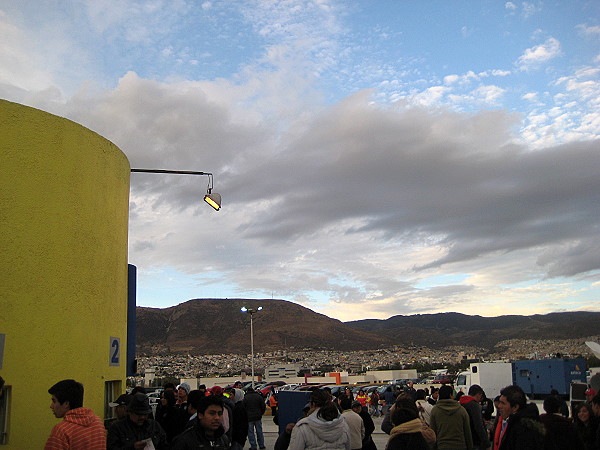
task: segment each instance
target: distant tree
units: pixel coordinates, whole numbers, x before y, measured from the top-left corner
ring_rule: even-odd
[[[421,362],[417,361],[407,366],[407,368],[412,369],[416,369],[418,373],[422,374],[425,373],[429,373],[434,369],[438,367],[440,365],[435,365],[429,362]]]
[[[173,376],[167,376],[163,377],[156,377],[151,384],[151,386],[156,387],[161,387],[170,382],[176,385],[178,385],[180,381],[180,379]]]
[[[469,363],[468,360],[462,360],[461,362],[453,364],[449,364],[447,365],[448,373],[451,373],[456,374],[467,369],[469,367]]]

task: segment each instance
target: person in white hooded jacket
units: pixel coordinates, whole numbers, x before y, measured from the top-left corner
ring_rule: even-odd
[[[433,406],[426,399],[426,395],[424,389],[418,389],[416,392],[417,399],[415,403],[418,409],[420,418],[428,425],[430,424],[430,416]]]
[[[341,415],[336,405],[332,402],[331,395],[326,391],[318,389],[311,394],[310,403],[311,408],[307,416],[297,422],[292,431],[290,442],[288,450],[322,449],[339,450],[350,450],[350,432],[347,423]]]

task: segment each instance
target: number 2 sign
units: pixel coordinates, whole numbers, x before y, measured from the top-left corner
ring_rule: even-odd
[[[120,366],[120,338],[114,337],[110,337],[109,360],[109,366]]]

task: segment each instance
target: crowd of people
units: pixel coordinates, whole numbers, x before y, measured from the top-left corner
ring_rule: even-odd
[[[591,387],[586,393],[587,401],[574,406],[571,418],[565,401],[556,393],[549,396],[543,402],[544,413],[540,413],[536,403],[529,402],[522,388],[513,385],[507,386],[492,400],[486,397],[484,390],[478,385],[471,386],[467,393],[457,392],[449,385],[429,390],[414,388],[411,382],[403,388],[388,388],[380,397],[377,391],[367,394],[361,390],[355,397],[349,387],[333,396],[327,388],[315,390],[304,410],[304,415],[294,424],[288,424],[276,443],[275,450],[330,449],[372,450],[376,448],[371,436],[374,429],[372,416],[383,415],[381,430],[389,435],[385,450],[391,450],[470,449],[483,450],[600,450],[600,397]]]
[[[477,449],[482,450],[600,450],[600,395],[590,389],[586,392],[587,401],[576,405],[571,413],[564,400],[559,395],[551,395],[544,400],[542,414],[535,403],[529,402],[521,387],[508,385],[491,401],[480,386],[472,385],[467,393],[457,392],[449,385],[429,390],[415,389],[411,383],[398,389],[387,388],[382,395],[361,390],[355,395],[350,388],[333,393],[330,388],[314,388],[297,421],[285,425],[275,444],[275,450],[332,449],[357,450],[377,450],[371,434],[375,431],[374,416],[382,416],[381,430],[389,435],[385,450]],[[74,380],[62,380],[50,388],[51,408],[55,416],[64,419],[54,427],[45,446],[47,450],[70,449],[98,450],[103,449],[243,449],[247,442],[251,450],[266,449],[261,420],[268,402],[277,422],[278,397],[273,389],[267,398],[253,388],[241,389],[241,383],[223,388],[217,386],[192,390],[187,383],[165,385],[155,413],[143,388],[134,388],[130,393],[119,396],[111,406],[115,408],[115,420],[107,425],[89,409],[83,406],[83,386]]]
[[[136,386],[130,393],[120,395],[110,406],[115,408],[115,420],[107,425],[89,409],[83,407],[83,385],[73,380],[63,380],[50,388],[52,410],[57,418],[64,418],[53,429],[45,445],[45,450],[74,449],[80,450],[163,449],[179,450],[208,448],[217,450],[226,449],[242,450],[247,440],[252,450],[266,449],[261,420],[266,409],[265,400],[261,393],[249,388],[244,392],[239,383],[223,388],[216,386],[209,389],[202,385],[196,390],[191,390],[189,384],[183,383],[176,387],[172,382],[165,385],[154,413],[144,389]]]

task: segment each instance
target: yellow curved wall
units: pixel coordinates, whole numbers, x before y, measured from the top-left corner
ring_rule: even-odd
[[[0,101],[0,327],[0,333],[5,335],[4,355],[0,374],[11,388],[8,446],[0,448],[26,449],[42,447],[52,428],[58,421],[51,413],[48,388],[61,379],[72,378],[83,383],[85,388],[84,404],[103,418],[105,381],[121,380],[120,390],[125,388],[125,369],[127,294],[127,238],[130,165],[124,154],[112,143],[81,125],[39,110],[6,101]],[[121,346],[120,367],[109,366],[110,337],[119,337]]]

